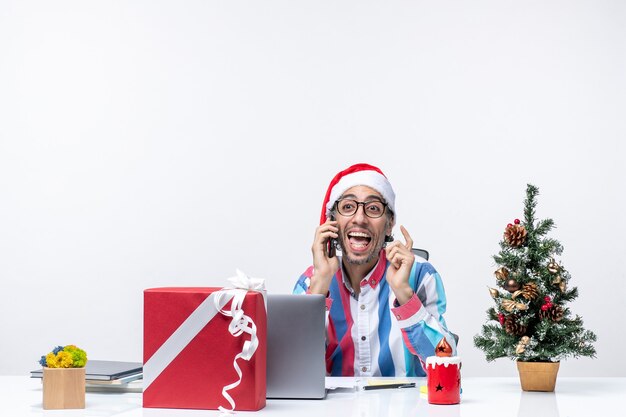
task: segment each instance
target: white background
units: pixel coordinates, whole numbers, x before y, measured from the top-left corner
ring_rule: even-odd
[[[506,224],[521,216],[527,182],[540,187],[538,218],[553,217],[558,227],[552,234],[566,247],[561,260],[581,294],[570,306],[598,336],[597,359],[566,360],[559,371],[565,376],[623,376],[625,274],[622,266],[625,249],[626,5],[620,1],[208,1],[5,1],[0,2],[0,359],[0,374],[24,374],[37,367],[37,359],[57,344],[78,344],[93,358],[142,361],[142,290],[160,286],[222,286],[237,268],[267,281],[270,292],[288,293],[311,260],[310,247],[327,184],[335,173],[356,161],[379,165],[396,188],[398,220],[430,254],[444,281],[448,297],[447,323],[459,336],[465,376],[516,376],[515,364],[505,358],[488,364],[472,342],[492,304],[487,287],[495,285],[493,256]]]

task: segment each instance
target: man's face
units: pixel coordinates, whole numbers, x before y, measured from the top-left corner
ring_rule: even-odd
[[[344,216],[336,211],[336,219],[338,223],[339,231],[339,243],[341,247],[343,258],[346,262],[358,265],[366,264],[372,262],[378,258],[379,253],[382,248],[384,243],[385,235],[391,234],[393,223],[389,218],[387,212],[378,218],[370,218],[365,214],[363,205],[360,204],[355,214],[351,216]],[[376,191],[366,186],[354,186],[346,191],[340,199],[350,199],[359,202],[384,201],[381,195]]]

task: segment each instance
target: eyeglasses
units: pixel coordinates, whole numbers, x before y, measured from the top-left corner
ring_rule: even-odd
[[[384,214],[387,204],[377,200],[365,202],[360,202],[350,199],[341,199],[336,202],[335,205],[338,212],[342,215],[348,217],[355,215],[360,205],[362,205],[365,215],[370,218],[380,218]]]

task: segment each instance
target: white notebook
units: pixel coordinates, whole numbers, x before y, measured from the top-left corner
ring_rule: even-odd
[[[138,375],[142,374],[142,362],[129,362],[100,360],[88,360],[86,366],[86,380],[100,380],[109,381],[127,377],[134,375]],[[43,369],[31,371],[31,378],[41,378],[43,373]]]

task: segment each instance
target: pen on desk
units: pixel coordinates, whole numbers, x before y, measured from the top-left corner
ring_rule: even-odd
[[[380,389],[401,388],[408,388],[415,387],[415,382],[410,382],[412,383],[405,383],[389,384],[373,385],[369,385],[363,386],[363,390],[376,390]]]

